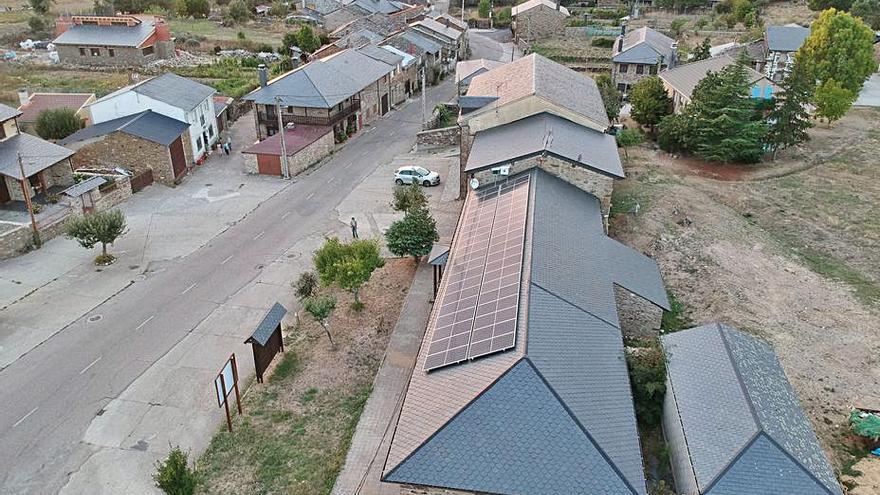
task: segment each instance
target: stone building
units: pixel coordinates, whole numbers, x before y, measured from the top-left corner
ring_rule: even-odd
[[[187,155],[187,147],[183,143],[189,139],[188,130],[189,124],[148,110],[132,115],[93,125],[85,128],[60,141],[64,145],[77,151],[73,159],[74,168],[111,168],[120,167],[132,171],[134,175],[140,175],[148,170],[152,171],[154,180],[170,186],[179,182],[188,171],[192,163],[191,155]]]
[[[322,159],[330,155],[335,145],[333,132],[331,127],[299,124],[285,130],[284,135],[284,150],[281,145],[281,133],[277,133],[265,139],[242,151],[245,156],[245,168],[247,173],[283,176],[283,152],[286,151],[288,172],[290,177],[297,175]]]
[[[347,49],[321,59],[312,61],[270,81],[261,80],[261,87],[242,98],[255,103],[255,123],[259,139],[263,139],[278,132],[277,108],[280,107],[284,126],[288,123],[327,126],[332,127],[335,134],[355,132],[388,112],[391,105],[390,87],[392,75],[396,67],[370,57],[352,49]]]
[[[568,10],[559,3],[551,0],[529,0],[513,7],[511,11],[512,21],[511,27],[517,40],[527,42],[564,35],[567,20],[570,15]]]
[[[172,58],[176,56],[174,44],[169,28],[162,17],[142,15],[101,16],[95,15],[76,15],[69,17],[61,17],[56,22],[56,37],[53,42],[57,49],[61,63],[82,65],[121,66],[142,66],[154,60]]]
[[[652,260],[604,235],[601,206],[596,197],[537,167],[469,191],[449,252],[436,300],[402,405],[381,480],[402,485],[401,495],[548,494],[645,495],[646,483],[623,345],[622,310],[616,302],[615,287],[622,287],[663,311],[669,305],[658,267]]]
[[[448,66],[451,71],[457,61],[466,57],[468,48],[467,31],[462,31],[455,27],[451,27],[432,18],[424,18],[410,24],[410,29],[440,44],[442,48],[441,53],[441,62]]]
[[[676,58],[677,42],[665,35],[648,27],[643,27],[627,33],[625,24],[622,28],[622,33],[615,42],[612,55],[612,78],[621,93],[627,93],[634,84],[643,79],[652,75],[656,75],[662,70],[676,67]]]
[[[419,75],[417,61],[415,57],[399,50],[392,46],[385,46],[367,45],[357,50],[361,53],[393,66],[394,70],[391,74],[389,82],[389,90],[391,105],[400,105],[416,91],[420,84],[418,79]]]

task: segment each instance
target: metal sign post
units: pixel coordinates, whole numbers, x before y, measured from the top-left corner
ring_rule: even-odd
[[[238,385],[237,365],[234,353],[233,353],[220,371],[215,379],[215,391],[217,394],[218,406],[224,407],[226,415],[228,430],[232,433],[232,424],[228,401],[229,394],[234,390],[236,398],[237,407],[239,414],[242,414],[242,410]]]

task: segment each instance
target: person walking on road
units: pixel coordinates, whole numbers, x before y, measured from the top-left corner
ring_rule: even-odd
[[[355,240],[359,238],[358,231],[358,225],[356,220],[353,216],[350,221],[351,233],[352,231],[352,236]]]
[[[230,146],[228,142],[224,142],[222,146],[224,152],[227,156],[230,155]]]

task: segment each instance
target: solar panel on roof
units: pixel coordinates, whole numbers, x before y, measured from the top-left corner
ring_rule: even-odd
[[[447,285],[438,302],[439,307],[424,369],[429,370],[511,348],[515,345],[525,228],[530,178],[526,175],[477,191],[475,201],[466,211],[460,232],[446,272]]]

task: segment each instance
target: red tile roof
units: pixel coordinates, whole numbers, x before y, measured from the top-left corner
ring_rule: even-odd
[[[22,122],[36,122],[38,116],[41,111],[48,109],[63,107],[70,108],[75,111],[79,111],[95,94],[77,93],[35,93],[30,96],[29,102],[18,108],[22,113],[18,120]]]
[[[332,131],[332,127],[326,126],[304,125],[298,124],[294,128],[285,130],[285,143],[287,150],[287,155],[292,156],[306,147]],[[280,134],[276,134],[242,151],[244,153],[259,154],[281,156],[281,145]]]

